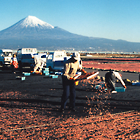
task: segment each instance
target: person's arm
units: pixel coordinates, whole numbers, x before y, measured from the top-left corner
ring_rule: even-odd
[[[114,72],[116,78],[119,79],[123,87],[126,88],[126,86],[123,80],[122,79],[121,75],[117,72]]]
[[[126,85],[124,85],[122,86],[126,89],[127,88]]]
[[[79,63],[79,67],[80,71],[84,73],[84,74],[88,73],[82,68],[82,60],[79,61],[78,59]]]
[[[83,72],[84,74],[88,73],[83,69],[80,71]]]

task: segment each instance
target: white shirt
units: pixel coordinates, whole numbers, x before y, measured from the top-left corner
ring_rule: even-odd
[[[116,78],[120,80],[121,84],[125,86],[125,84],[123,80],[122,79],[121,75],[117,72],[113,71],[114,74]]]

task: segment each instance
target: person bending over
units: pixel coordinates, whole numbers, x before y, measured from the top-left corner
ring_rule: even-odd
[[[105,76],[105,81],[107,88],[111,89],[112,94],[113,93],[117,93],[117,91],[115,91],[115,79],[118,78],[116,79],[120,80],[121,83],[124,88],[126,89],[126,86],[123,80],[122,79],[122,75],[118,72],[112,71],[110,71],[106,73]]]

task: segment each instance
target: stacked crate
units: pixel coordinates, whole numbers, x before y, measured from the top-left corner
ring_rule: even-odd
[[[49,76],[49,68],[43,68],[42,73],[44,74],[42,75]]]

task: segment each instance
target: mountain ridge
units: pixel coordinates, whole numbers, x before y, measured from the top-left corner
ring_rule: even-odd
[[[123,40],[116,40],[101,38],[93,37],[89,37],[76,34],[70,32],[56,26],[57,27],[55,27],[48,23],[41,20],[34,16],[26,16],[28,17],[22,19],[13,25],[1,31],[0,32],[0,48],[11,48],[15,49],[23,47],[35,47],[40,50],[40,49],[47,50],[51,49],[55,50],[59,49],[60,50],[78,50],[85,51],[83,50],[92,51],[114,51],[127,52],[131,52],[135,51],[136,52],[140,52],[140,43],[130,42]]]

